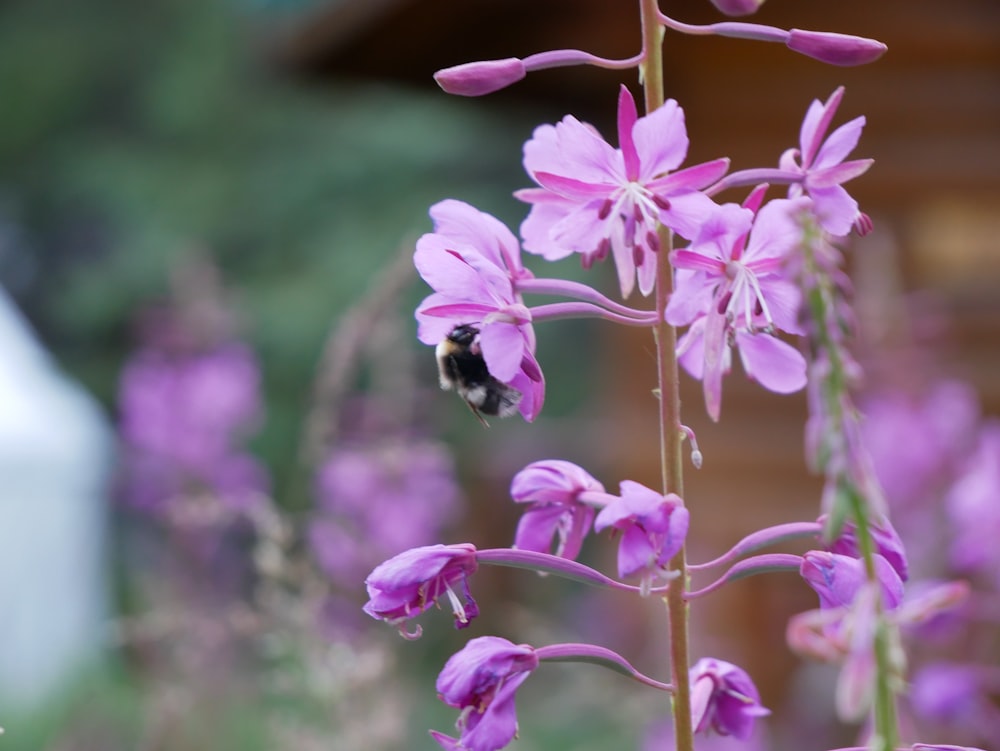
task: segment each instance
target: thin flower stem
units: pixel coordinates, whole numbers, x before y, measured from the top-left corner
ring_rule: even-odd
[[[603,58],[584,51],[567,49],[561,50],[547,51],[531,55],[523,59],[523,63],[528,70],[537,70],[583,64],[587,64],[602,68],[621,70],[635,67],[641,63],[644,53],[642,52],[630,58],[620,59],[613,59]]]
[[[656,680],[638,671],[623,657],[609,649],[591,644],[564,643],[536,648],[535,653],[540,661],[551,662],[587,662],[607,667],[648,686],[664,691],[673,692],[673,686]]]
[[[808,228],[803,244],[804,272],[806,278],[815,280],[815,286],[809,289],[807,298],[814,327],[814,348],[826,354],[830,366],[818,387],[829,411],[827,431],[841,441],[858,427],[851,422],[857,419],[848,391],[846,356],[837,327],[835,284],[816,257],[814,246],[818,228]],[[891,637],[879,603],[879,622],[873,646],[876,660],[876,685],[874,695],[874,736],[878,745],[872,751],[892,751],[897,745],[899,731],[896,714]],[[856,524],[856,536],[868,579],[873,582],[879,582],[874,561],[875,549],[868,517],[868,507],[861,489],[851,475],[846,462],[832,462],[828,449],[823,460],[823,471],[834,474],[839,491],[849,499],[849,512]]]
[[[672,233],[662,225],[659,229],[662,250],[658,254],[657,278],[655,292],[658,323],[653,330],[657,357],[657,374],[659,401],[659,428],[661,477],[664,494],[674,493],[683,498],[683,468],[678,369],[676,354],[676,330],[665,322],[665,309],[673,290],[673,271],[667,259],[672,246]],[[672,559],[670,568],[680,573],[669,585],[665,600],[668,616],[673,693],[673,714],[676,751],[694,751],[691,701],[689,639],[689,611],[685,596],[687,585],[686,552],[683,547]],[[662,43],[663,33],[657,0],[640,0],[644,61],[641,67],[646,113],[652,112],[664,104],[665,96],[664,89]]]
[[[530,279],[518,279],[514,284],[517,292],[523,294],[555,295],[569,297],[598,305],[610,311],[629,317],[641,317],[656,314],[652,311],[635,309],[617,302],[607,297],[588,285],[568,280],[558,279],[532,278]]]
[[[583,302],[564,302],[562,303],[553,303],[529,308],[532,322],[536,323],[546,320],[554,320],[574,318],[598,318],[627,326],[650,327],[656,325],[657,321],[655,311],[633,311],[642,317],[627,316],[612,312],[592,304]]]

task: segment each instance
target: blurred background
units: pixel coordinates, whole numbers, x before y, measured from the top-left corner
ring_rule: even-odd
[[[434,70],[463,62],[571,47],[620,58],[638,51],[637,8],[608,0],[146,0],[11,0],[0,7],[0,466],[7,481],[0,507],[0,723],[9,749],[430,749],[426,727],[449,731],[455,714],[433,700],[435,671],[470,636],[494,632],[516,641],[594,640],[617,649],[654,676],[668,673],[658,609],[516,573],[483,571],[474,583],[485,614],[466,634],[454,634],[442,612],[426,616],[424,640],[411,645],[358,613],[370,567],[403,548],[440,541],[508,546],[518,515],[506,495],[511,475],[533,460],[561,457],[580,463],[612,489],[625,477],[656,485],[652,344],[644,334],[584,322],[540,328],[539,359],[548,381],[547,406],[535,426],[508,420],[484,431],[455,397],[439,393],[433,355],[415,342],[412,309],[426,293],[408,260],[432,202],[455,196],[499,217],[515,230],[526,212],[510,193],[526,185],[519,150],[536,125],[573,113],[612,138],[619,73],[582,68],[545,71],[483,100],[448,98],[431,81]],[[906,511],[931,520],[1000,404],[1000,8],[994,0],[768,1],[753,20],[777,26],[838,31],[881,39],[890,51],[878,64],[856,69],[831,68],[774,45],[671,34],[666,42],[667,91],[686,111],[692,163],[728,154],[735,168],[772,165],[796,140],[808,103],[847,86],[837,124],[864,113],[868,122],[856,157],[875,157],[875,168],[850,186],[877,229],[850,249],[869,396],[899,388],[915,406],[942,382],[965,384],[953,426],[927,432],[957,437],[938,451],[956,454]],[[755,527],[816,516],[821,482],[804,467],[805,396],[774,396],[733,373],[726,381],[721,424],[704,418],[699,385],[684,379],[685,419],[697,432],[706,467],[686,479],[698,558],[713,557]],[[744,580],[700,607],[696,650],[744,665],[775,714],[766,732],[776,749],[849,745],[855,733],[832,719],[831,674],[804,664],[783,645],[787,617],[815,606],[814,597],[796,578]],[[540,671],[522,692],[521,749],[636,748],[665,709],[659,698],[585,665]],[[941,710],[934,724],[983,744],[1000,736],[995,704],[986,698],[974,720]],[[674,0],[663,9],[691,24],[721,20],[706,0]],[[912,540],[947,549],[950,529],[923,525]],[[952,575],[954,558],[931,556],[926,576]],[[590,563],[612,567],[614,550],[591,542]],[[995,658],[1000,648],[993,631],[974,640]],[[918,439],[889,429],[888,451]],[[583,277],[571,259],[550,274]],[[609,268],[587,278],[610,291]],[[668,749],[653,730],[647,748]]]

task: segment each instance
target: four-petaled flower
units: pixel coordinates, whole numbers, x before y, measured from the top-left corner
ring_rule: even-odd
[[[806,361],[795,348],[770,335],[777,329],[794,334],[803,332],[797,318],[802,294],[786,272],[786,258],[801,243],[802,231],[794,216],[806,206],[803,200],[777,199],[758,209],[767,186],[759,186],[742,206],[726,204],[714,210],[689,247],[671,252],[671,261],[678,270],[675,289],[666,308],[666,321],[674,326],[693,325],[677,346],[683,366],[694,376],[702,379],[707,411],[717,421],[721,407],[721,379],[730,366],[730,347],[738,345],[747,374],[777,393],[791,393],[806,384]]]
[[[689,671],[691,688],[692,722],[696,732],[714,731],[722,735],[731,735],[742,740],[750,739],[755,719],[769,715],[770,711],[761,705],[759,693],[749,675],[736,665],[720,660],[702,657]]]
[[[555,555],[575,560],[579,553],[584,538],[590,529],[595,513],[594,507],[580,500],[581,492],[604,492],[604,486],[579,466],[564,460],[549,460],[532,463],[513,477],[510,491],[514,502],[531,504],[518,523],[514,548],[539,552],[550,552],[555,538]]]
[[[465,647],[450,658],[439,675],[436,686],[440,699],[445,703],[462,711],[456,725],[460,738],[453,738],[432,730],[431,736],[447,751],[495,751],[507,745],[517,733],[517,721],[515,707],[515,694],[518,687],[538,665],[539,659],[534,649],[528,645],[516,645],[505,639],[493,636],[485,636],[470,640]]]
[[[728,159],[718,159],[672,173],[686,158],[688,143],[683,111],[674,100],[640,118],[632,94],[623,85],[618,102],[618,150],[603,140],[594,128],[568,115],[557,125],[541,125],[524,147],[524,166],[539,187],[517,191],[515,196],[533,206],[521,229],[525,250],[553,260],[580,252],[586,265],[613,254],[623,297],[629,296],[637,278],[640,292],[646,296],[654,289],[659,241],[657,233],[660,223],[690,239],[716,204],[699,191],[723,175],[728,167]]]
[[[856,597],[859,590],[868,580],[863,559],[829,552],[813,550],[803,554],[800,574],[819,596],[821,608],[826,609],[850,605]],[[889,609],[897,608],[903,599],[904,582],[891,563],[881,555],[875,554],[873,558],[876,575],[881,586],[884,606]]]
[[[850,196],[841,184],[865,173],[874,161],[870,159],[843,161],[857,144],[865,124],[865,116],[860,116],[842,125],[826,137],[829,127],[844,94],[844,87],[839,87],[824,104],[815,99],[810,106],[801,126],[800,137],[800,148],[786,150],[779,159],[780,169],[797,173],[801,179],[790,187],[790,194],[794,196],[804,192],[813,199],[815,213],[822,228],[834,236],[846,236],[855,225],[863,234],[870,229],[870,219],[859,210],[857,201]]]
[[[622,578],[640,574],[642,591],[648,592],[655,580],[673,578],[669,568],[670,559],[683,547],[688,529],[689,513],[680,497],[673,493],[664,495],[633,481],[625,480],[620,483],[621,496],[612,499],[598,514],[594,526],[596,533],[610,527],[622,533],[618,553],[618,572]]]
[[[459,325],[473,325],[478,329],[477,344],[490,375],[520,392],[519,410],[525,419],[532,421],[540,411],[544,397],[544,378],[534,355],[535,339],[530,312],[513,286],[517,280],[532,277],[521,265],[519,246],[515,237],[499,220],[461,201],[446,200],[434,205],[430,211],[436,231],[423,235],[417,242],[414,263],[420,275],[435,291],[422,302],[416,311],[419,341],[436,347]]]
[[[365,581],[370,600],[362,609],[374,618],[383,620],[400,628],[400,633],[409,638],[419,638],[421,628],[409,634],[403,630],[406,622],[430,608],[442,594],[447,595],[454,611],[456,628],[465,628],[478,613],[478,608],[469,590],[468,579],[477,569],[476,546],[466,543],[451,545],[440,544],[415,548],[403,552],[377,566]],[[455,586],[461,589],[461,598],[455,591]]]

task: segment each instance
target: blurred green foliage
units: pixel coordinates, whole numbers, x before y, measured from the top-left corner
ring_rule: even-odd
[[[291,457],[321,343],[329,326],[364,290],[374,271],[429,227],[427,206],[452,195],[498,215],[516,229],[524,211],[509,193],[526,182],[520,167],[520,145],[533,126],[527,119],[477,101],[448,99],[431,81],[417,92],[374,81],[300,80],[268,63],[266,21],[216,0],[152,0],[139,4],[108,0],[14,0],[0,9],[0,86],[5,106],[0,134],[0,222],[16,225],[24,240],[0,270],[28,267],[35,273],[6,279],[66,368],[111,406],[119,367],[133,342],[130,327],[136,311],[164,294],[169,270],[185,253],[206,252],[221,266],[223,280],[237,292],[249,337],[264,362],[269,420],[257,447],[278,473]],[[405,300],[400,314],[410,320],[412,307]],[[415,282],[413,303],[426,291]]]

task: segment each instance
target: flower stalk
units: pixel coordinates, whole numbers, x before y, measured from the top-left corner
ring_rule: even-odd
[[[674,285],[672,265],[666,261],[673,244],[672,232],[662,224],[658,231],[660,244],[655,291],[656,308],[659,322],[653,331],[656,351],[661,479],[663,494],[674,493],[683,499],[683,465],[682,448],[683,432],[680,417],[679,376],[676,352],[677,336],[675,328],[665,322],[665,313]],[[689,635],[689,609],[685,597],[688,581],[685,546],[681,546],[670,563],[671,569],[678,572],[678,576],[671,581],[664,599],[668,616],[668,633],[672,675],[675,748],[679,751],[694,751],[691,697]],[[662,49],[663,29],[656,0],[640,0],[640,8],[644,58],[640,68],[646,112],[653,112],[665,102]]]
[[[837,306],[838,290],[827,259],[821,258],[818,251],[833,251],[818,227],[807,221],[802,249],[803,276],[810,319],[810,337],[814,360],[813,375],[813,404],[823,424],[812,426],[821,437],[812,460],[827,477],[828,494],[832,499],[831,520],[828,524],[827,537],[835,536],[848,518],[855,522],[857,543],[868,581],[877,587],[876,550],[870,523],[871,514],[881,505],[877,484],[863,449],[850,439],[859,431],[858,414],[849,395],[852,362],[844,344],[847,325]],[[873,648],[876,664],[873,698],[873,751],[891,751],[898,745],[898,726],[896,714],[897,673],[889,624],[883,616],[885,604],[880,596],[875,604],[878,621],[874,634]]]

